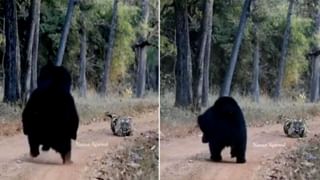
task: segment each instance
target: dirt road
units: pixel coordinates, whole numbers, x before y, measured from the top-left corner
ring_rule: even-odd
[[[78,138],[76,142],[73,142],[72,159],[74,163],[70,165],[62,165],[60,155],[51,150],[48,152],[42,152],[39,157],[33,159],[29,157],[29,150],[26,136],[21,134],[7,138],[2,138],[0,141],[0,179],[3,180],[69,180],[76,180],[87,179],[85,172],[87,167],[87,164],[95,158],[109,151],[124,141],[124,137],[117,137],[112,134],[109,123],[109,122],[103,122],[93,123],[89,125],[80,126],[78,133]],[[158,115],[157,111],[142,114],[138,117],[134,117],[134,124],[135,130],[134,135],[127,138],[133,138],[143,131],[158,129]]]
[[[172,180],[230,180],[228,179],[239,180],[248,179],[246,180],[258,179],[258,170],[268,159],[272,159],[281,152],[294,147],[299,141],[298,139],[287,138],[283,133],[282,125],[273,125],[256,128],[248,128],[247,159],[247,163],[243,164],[236,164],[234,159],[230,159],[230,148],[224,149],[222,154],[223,162],[219,163],[215,163],[208,160],[210,156],[209,151],[208,144],[201,144],[201,135],[185,137],[185,138],[172,139],[161,141],[160,152],[160,175],[161,179]],[[313,134],[320,132],[320,117],[314,120],[309,122],[310,134],[308,134],[308,138],[313,136]]]

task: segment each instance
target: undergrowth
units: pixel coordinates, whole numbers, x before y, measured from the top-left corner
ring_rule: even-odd
[[[260,102],[258,103],[253,102],[250,97],[238,95],[237,94],[233,96],[243,111],[246,121],[248,126],[262,126],[270,124],[283,123],[279,116],[283,115],[294,118],[301,118],[309,120],[316,116],[320,114],[320,104],[306,103],[299,99],[294,100],[290,99],[283,99],[280,101],[275,102],[274,100],[269,97],[265,96],[260,96]],[[161,132],[168,136],[176,136],[180,137],[191,133],[195,130],[198,129],[196,121],[198,114],[194,113],[189,109],[183,109],[174,107],[174,94],[170,93],[166,93],[160,97],[160,106]],[[202,107],[201,113],[214,104],[215,100],[219,97],[216,95],[210,95],[209,98],[209,107]]]

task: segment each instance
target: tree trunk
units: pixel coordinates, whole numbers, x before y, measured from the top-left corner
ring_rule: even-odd
[[[232,81],[234,71],[238,56],[239,50],[241,43],[243,35],[244,30],[246,25],[247,19],[249,17],[250,11],[251,0],[245,0],[242,10],[242,13],[240,19],[237,33],[236,38],[234,43],[230,60],[230,63],[226,74],[224,80],[220,93],[220,96],[229,96],[230,94],[231,83]]]
[[[319,80],[320,76],[319,75],[320,65],[319,60],[320,60],[319,56],[315,56],[317,57],[311,57],[311,79],[310,96],[310,102],[316,102],[319,98]]]
[[[87,36],[85,24],[85,17],[83,12],[81,10],[80,15],[80,70],[79,75],[80,73],[79,82],[79,93],[80,97],[86,97],[87,89],[86,70],[86,64],[87,58],[86,60],[87,48]]]
[[[140,45],[139,47],[137,47],[135,51],[136,51],[136,57],[138,61],[138,63],[136,75],[136,89],[135,94],[136,92],[136,97],[140,98],[144,95],[145,89],[146,73],[147,55],[147,47],[145,46],[141,47]]]
[[[149,13],[149,0],[143,0],[142,5],[142,20],[141,25],[142,29],[141,36],[138,41],[138,45],[135,46],[136,56],[138,63],[136,75],[136,89],[135,94],[136,92],[136,97],[140,98],[143,97],[144,93],[145,93],[146,75],[147,57],[147,53],[148,43],[144,43],[147,42],[147,33],[148,33],[147,29],[143,29],[143,27],[148,27]]]
[[[208,97],[210,84],[209,83],[209,78],[211,53],[211,49],[212,31],[213,11],[213,6],[214,0],[209,0],[208,9],[209,12],[205,12],[209,14],[208,15],[207,32],[207,38],[205,50],[204,64],[203,67],[204,67],[203,74],[203,80],[202,99],[202,106],[205,107],[208,105]]]
[[[190,46],[189,31],[188,16],[187,7],[187,3],[183,1],[176,0],[174,3],[175,7],[175,11],[176,33],[176,37],[177,55],[175,71],[176,85],[175,106],[180,107],[189,107],[192,103],[192,78],[191,55]]]
[[[36,16],[37,0],[32,0],[31,3],[29,14],[29,18],[30,26],[27,45],[26,60],[25,58],[23,68],[21,71],[22,75],[21,82],[22,82],[21,89],[21,98],[23,103],[26,103],[30,93],[31,78],[31,74],[32,54],[34,42],[34,38],[36,23]]]
[[[18,78],[17,80],[18,84],[17,82],[18,93],[19,101],[21,97],[21,58],[20,43],[18,30],[16,32],[17,36],[16,34],[17,39],[16,48],[16,64],[17,76]],[[16,20],[16,24],[17,30],[18,28],[18,21],[17,21]],[[18,17],[17,19],[18,20]]]
[[[109,44],[108,45],[105,49],[105,53],[104,60],[105,61],[104,66],[104,70],[101,88],[100,93],[103,96],[107,96],[107,89],[109,85],[109,74],[112,58],[113,49],[116,33],[117,26],[118,8],[118,0],[114,0],[113,3],[113,7],[112,18],[111,27],[108,40],[109,40]]]
[[[320,72],[320,59],[319,54],[311,52],[310,54],[314,54],[315,55],[311,55],[309,59],[311,63],[311,73],[310,92],[310,102],[314,102],[318,101],[319,97],[319,92],[320,94],[319,88],[320,82],[319,84]],[[318,11],[314,17],[315,31],[313,35],[314,38],[319,37],[320,33],[320,11],[319,7],[320,5],[316,5],[318,6]],[[317,50],[315,51],[319,51],[320,49],[320,44],[316,44],[315,47],[312,47],[312,51]]]
[[[291,19],[294,2],[296,0],[290,0],[289,4],[287,17],[285,31],[283,36],[283,40],[281,50],[281,54],[279,64],[279,69],[278,78],[276,83],[275,94],[274,96],[275,100],[279,99],[281,95],[281,89],[284,77],[286,61],[286,59],[288,48],[288,44],[290,35],[291,23]]]
[[[260,92],[259,81],[259,76],[260,66],[259,68],[260,60],[260,48],[259,29],[259,23],[260,23],[256,17],[258,17],[259,13],[258,9],[257,8],[257,0],[253,0],[252,3],[253,10],[252,11],[253,32],[253,37],[254,37],[253,41],[254,46],[253,57],[253,65],[251,89],[250,88],[251,98],[253,102],[259,103]]]
[[[17,24],[16,1],[14,0],[5,0],[5,27],[6,45],[4,61],[4,72],[5,76],[4,85],[4,96],[3,101],[6,102],[11,103],[15,103],[19,100],[18,71],[18,63],[19,65],[18,58],[18,35],[17,31],[18,29]]]
[[[203,9],[203,14],[201,28],[202,32],[201,33],[201,42],[197,58],[194,63],[195,67],[193,90],[193,110],[197,112],[201,111],[201,102],[203,83],[203,79],[204,75],[203,71],[204,67],[204,59],[206,51],[207,38],[209,33],[208,31],[209,17],[210,16],[212,16],[213,0],[204,0]]]
[[[72,18],[73,13],[75,5],[78,2],[75,0],[69,0],[68,2],[68,6],[66,14],[65,21],[62,34],[60,40],[60,42],[57,56],[56,60],[56,64],[57,66],[61,66],[62,64],[64,54],[67,40],[68,35],[70,30]]]
[[[37,71],[38,55],[39,37],[40,18],[40,14],[41,0],[37,0],[36,8],[36,12],[35,21],[36,21],[34,33],[34,39],[32,53],[31,70],[31,81],[30,90],[32,91],[36,89],[37,87]]]
[[[251,92],[252,100],[257,103],[259,103],[259,99],[260,95],[259,90],[260,92],[259,83],[259,73],[260,69],[259,65],[260,61],[260,44],[258,34],[258,27],[257,22],[254,22],[253,29],[254,27],[254,39],[255,37],[254,43],[255,45],[253,57],[253,75],[251,88]]]

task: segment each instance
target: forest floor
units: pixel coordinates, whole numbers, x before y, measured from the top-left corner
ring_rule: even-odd
[[[6,133],[0,134],[0,179],[3,180],[11,179],[38,180],[70,180],[93,179],[99,179],[99,174],[92,173],[93,168],[98,171],[103,168],[108,168],[117,171],[122,167],[114,166],[120,163],[115,162],[111,165],[112,167],[101,166],[102,159],[107,155],[111,157],[119,157],[121,161],[119,146],[126,149],[127,145],[131,147],[135,142],[140,143],[136,140],[150,136],[147,134],[157,134],[158,122],[158,110],[154,108],[146,112],[140,113],[133,117],[134,121],[134,132],[133,136],[127,137],[117,137],[112,134],[110,127],[110,121],[102,121],[85,124],[81,124],[79,128],[77,141],[73,142],[72,157],[73,164],[67,165],[62,165],[62,161],[59,154],[51,150],[48,152],[43,152],[36,158],[31,158],[29,155],[29,149],[26,136],[22,135],[20,126],[11,125],[13,126],[3,125],[0,131]],[[154,138],[145,146],[147,148],[156,149],[151,144],[158,145],[158,138]],[[158,175],[156,166],[152,170],[147,171],[156,171],[154,174]],[[158,164],[157,158],[155,160],[154,164]],[[118,158],[113,158],[116,162]],[[135,168],[140,165],[135,164]],[[143,174],[142,169],[139,174]],[[144,153],[144,151],[139,151],[140,153]]]
[[[285,137],[282,124],[268,125],[260,127],[248,127],[248,137],[246,159],[248,161],[244,164],[236,164],[234,159],[230,159],[230,148],[224,149],[222,153],[223,161],[218,164],[209,160],[210,156],[209,151],[208,144],[203,144],[201,141],[202,134],[197,130],[188,134],[183,137],[167,136],[165,131],[162,130],[160,142],[160,178],[168,180],[187,180],[226,180],[231,179],[236,180],[249,179],[247,180],[262,179],[288,179],[285,173],[288,173],[288,170],[296,171],[297,167],[291,166],[300,161],[308,166],[314,167],[316,163],[311,163],[302,159],[301,155],[301,145],[313,143],[314,139],[319,139],[320,117],[316,117],[307,122],[310,131],[307,138],[297,139]],[[319,143],[312,146],[308,146],[310,150],[318,150],[317,155],[308,156],[316,159],[318,163],[320,159],[320,153],[318,148],[316,148]],[[302,168],[299,169],[301,173],[309,173],[309,171],[301,171]],[[293,163],[289,162],[288,158],[291,158]],[[316,172],[318,170],[313,168],[312,171]],[[274,171],[278,172],[275,175]]]

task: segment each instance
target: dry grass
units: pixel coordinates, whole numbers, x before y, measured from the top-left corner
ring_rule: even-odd
[[[313,179],[320,179],[320,143],[319,136],[317,135],[311,139],[304,143],[294,150],[284,152],[278,156],[270,162],[264,165],[260,170],[260,177],[256,179],[268,179],[272,180],[285,179],[294,179],[298,180]]]
[[[76,92],[73,92],[73,94],[80,119],[81,124],[87,124],[92,122],[99,121],[103,120],[105,117],[104,112],[111,112],[122,115],[134,116],[141,113],[152,111],[158,108],[158,96],[155,92],[154,94],[150,93],[144,98],[138,99],[139,98],[122,97],[109,95],[108,97],[102,98],[93,91],[89,91],[87,97],[88,98],[80,98]],[[21,120],[22,108],[18,106],[14,106],[10,105],[0,102],[0,136],[10,136],[22,131],[21,130]],[[1,90],[0,88],[0,94],[3,94]]]
[[[134,116],[141,113],[152,111],[158,108],[158,98],[157,94],[149,94],[143,98],[133,98],[114,96],[111,95],[107,97],[101,97],[95,93],[89,92],[87,98],[81,98],[74,92],[74,96],[76,104],[81,121],[87,123],[87,122],[100,120],[104,118],[104,112],[111,112],[117,114],[123,115]]]
[[[134,139],[126,138],[124,143],[111,152],[107,153],[106,155],[101,158],[99,158],[91,164],[89,164],[90,168],[88,170],[89,174],[88,175],[90,179],[112,180],[115,179],[138,180],[158,180],[159,153],[158,142],[158,130],[153,130],[142,133]]]
[[[265,96],[261,96],[259,104],[252,101],[250,97],[246,97],[236,94],[233,97],[236,99],[242,109],[247,122],[247,126],[263,126],[268,124],[283,123],[279,118],[279,115],[283,115],[288,116],[294,118],[300,117],[308,119],[312,119],[312,117],[319,115],[320,111],[320,104],[305,103],[299,99],[293,100],[285,99],[281,101],[275,102],[270,98]],[[178,136],[178,137],[187,135],[198,129],[196,124],[197,114],[191,112],[190,110],[182,109],[174,107],[174,94],[170,93],[161,96],[160,101],[161,106],[160,110],[161,122],[161,132],[166,136]],[[214,102],[219,96],[215,95],[209,97],[209,105],[212,106]],[[202,112],[206,110],[209,107],[204,107],[206,108],[202,108]]]

